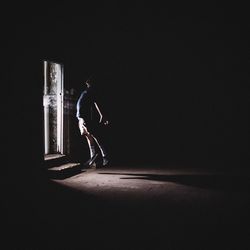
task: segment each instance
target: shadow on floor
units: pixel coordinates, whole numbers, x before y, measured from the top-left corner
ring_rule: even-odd
[[[202,188],[213,189],[228,191],[234,191],[249,192],[250,188],[250,178],[247,176],[232,176],[212,174],[208,175],[199,175],[201,174],[189,175],[184,174],[176,175],[169,175],[147,174],[143,174],[121,173],[98,173],[100,174],[111,175],[115,175],[128,176],[119,178],[121,179],[125,179],[146,180],[153,181],[168,182],[172,182],[185,185]]]

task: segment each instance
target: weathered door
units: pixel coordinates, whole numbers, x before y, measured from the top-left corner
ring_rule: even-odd
[[[44,155],[64,154],[64,147],[63,128],[64,124],[63,119],[64,115],[63,114],[63,99],[64,94],[63,77],[63,65],[59,63],[48,61],[44,61],[44,93],[43,97],[44,115]]]

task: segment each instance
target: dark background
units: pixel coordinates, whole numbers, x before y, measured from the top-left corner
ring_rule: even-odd
[[[7,234],[12,238],[8,241],[19,245],[17,238],[23,234],[28,243],[41,226],[41,241],[45,240],[44,231],[53,232],[53,227],[35,224],[43,218],[50,218],[53,225],[53,213],[65,206],[65,216],[69,218],[68,209],[75,214],[75,207],[65,201],[73,201],[75,196],[68,192],[55,195],[46,185],[47,178],[43,164],[43,60],[57,61],[64,64],[65,72],[65,88],[80,91],[82,82],[91,74],[95,75],[98,86],[101,90],[111,125],[106,134],[113,165],[126,168],[133,166],[168,169],[179,166],[183,169],[187,168],[212,169],[240,172],[249,168],[249,38],[249,15],[247,7],[239,4],[207,4],[173,3],[161,4],[136,1],[123,3],[86,1],[76,3],[63,1],[20,1],[19,3],[9,2],[7,8],[1,8],[2,62],[1,108],[2,182],[4,193],[1,204],[4,209],[3,216],[7,221],[3,237]],[[81,200],[83,208],[86,200]],[[20,221],[27,225],[17,225]],[[210,225],[213,230],[217,225]]]
[[[81,83],[91,74],[96,75],[98,86],[102,91],[111,124],[108,134],[114,164],[159,166],[166,168],[171,165],[196,166],[203,168],[248,168],[249,160],[248,129],[249,89],[248,38],[249,20],[246,6],[235,5],[201,4],[196,5],[175,3],[160,5],[135,0],[130,4],[126,3],[96,2],[68,3],[64,1],[50,2],[30,2],[10,3],[4,11],[2,36],[5,43],[3,47],[4,77],[2,93],[3,109],[3,153],[7,161],[2,168],[8,172],[6,183],[12,178],[16,181],[15,187],[28,188],[35,175],[39,179],[39,170],[43,160],[43,109],[42,104],[43,82],[43,60],[53,60],[63,63],[65,68],[65,87],[80,90]]]

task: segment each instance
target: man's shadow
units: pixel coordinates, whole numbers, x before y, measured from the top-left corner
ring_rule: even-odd
[[[250,192],[250,178],[247,176],[237,176],[218,174],[186,174],[174,175],[146,174],[142,174],[120,173],[100,173],[98,174],[115,175],[119,175],[123,176],[119,179],[149,180],[151,181],[170,182],[190,186],[201,188],[210,189],[229,191],[246,192]]]

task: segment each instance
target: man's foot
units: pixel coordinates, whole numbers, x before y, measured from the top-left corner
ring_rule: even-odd
[[[109,162],[109,159],[107,157],[103,157],[103,164],[101,164],[105,167],[108,166]]]
[[[95,162],[96,158],[98,157],[98,153],[97,153],[93,155],[84,165],[90,167],[88,166],[92,166]]]

